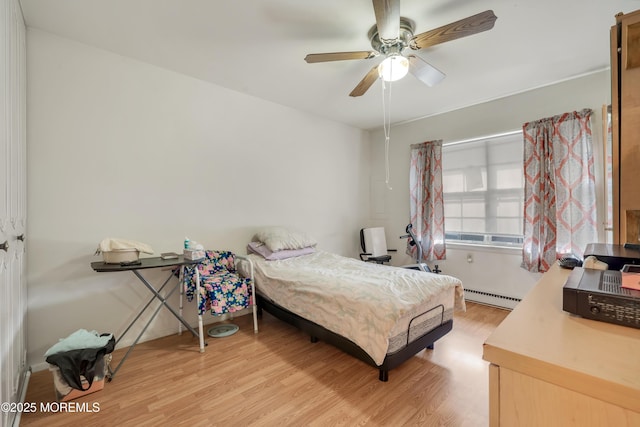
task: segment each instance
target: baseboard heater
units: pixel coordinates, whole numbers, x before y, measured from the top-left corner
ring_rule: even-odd
[[[506,296],[488,292],[472,289],[468,289],[464,289],[465,294],[465,298],[471,301],[507,308],[514,308],[517,303],[522,300],[519,298]]]

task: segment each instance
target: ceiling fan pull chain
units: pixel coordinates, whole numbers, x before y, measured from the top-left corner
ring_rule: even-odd
[[[391,82],[386,82],[383,78],[379,78],[382,82],[383,126],[385,138],[385,182],[386,186],[389,190],[393,190],[390,184],[389,152],[391,120],[390,113],[391,89]],[[387,83],[389,86],[387,91]],[[387,94],[388,92],[388,96],[384,96]]]
[[[390,181],[389,174],[390,176],[389,169],[389,137],[386,137],[385,142],[385,168],[386,178],[385,183],[388,189],[392,191],[392,188],[389,182]]]

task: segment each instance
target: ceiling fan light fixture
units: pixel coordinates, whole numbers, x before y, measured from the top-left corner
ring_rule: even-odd
[[[386,58],[379,64],[378,69],[379,76],[386,81],[396,81],[402,79],[408,73],[409,67],[409,60],[403,56],[395,54],[397,55],[391,55]]]

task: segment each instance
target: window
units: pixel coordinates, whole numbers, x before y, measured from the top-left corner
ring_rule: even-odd
[[[522,131],[517,131],[506,134],[452,143],[443,145],[442,157],[445,228],[445,237],[448,242],[460,242],[496,246],[521,246],[523,241],[523,218],[524,184]]]

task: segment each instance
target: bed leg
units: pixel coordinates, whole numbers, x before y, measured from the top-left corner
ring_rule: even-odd
[[[426,346],[427,349],[432,350],[434,349],[434,343],[429,344],[431,345]]]
[[[388,380],[388,370],[380,369],[379,372],[379,380],[383,382],[387,382]]]
[[[320,340],[317,337],[313,336],[310,337],[310,342],[312,343],[316,343]]]

